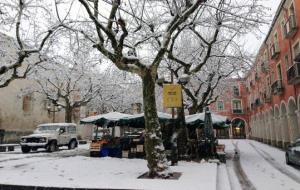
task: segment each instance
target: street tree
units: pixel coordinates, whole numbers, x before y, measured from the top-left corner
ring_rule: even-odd
[[[92,42],[94,47],[98,50],[120,69],[129,72],[137,74],[142,79],[143,97],[143,102],[145,114],[145,148],[149,171],[148,173],[151,177],[167,175],[167,162],[161,137],[161,129],[158,120],[155,97],[155,83],[157,76],[157,70],[170,44],[172,35],[181,25],[185,24],[206,0],[186,1],[174,1],[170,2],[166,1],[122,1],[118,0],[108,1],[100,1],[105,3],[106,10],[100,8],[98,0],[93,1],[79,0],[86,11],[87,15],[81,18],[85,22],[78,22],[78,26],[67,26],[81,33]],[[92,21],[93,27],[82,27],[82,23],[86,25]]]
[[[101,86],[103,87],[101,91],[92,101],[88,103],[87,108],[88,110],[95,111],[98,113],[106,113],[111,111],[115,111],[123,113],[132,113],[132,105],[137,103],[141,103],[142,99],[141,82],[139,78],[129,73],[126,73],[115,68],[115,65],[106,69],[102,74],[101,81],[103,85]]]
[[[7,87],[14,79],[24,79],[32,70],[34,66],[43,62],[46,60],[44,55],[54,38],[53,37],[62,25],[61,22],[56,22],[52,19],[53,17],[51,11],[47,10],[49,6],[48,2],[20,0],[14,0],[10,1],[0,1],[0,31],[12,35],[12,37],[2,34],[1,33],[0,46],[0,57],[1,61],[0,66],[0,88]],[[45,17],[49,18],[41,22],[38,18]],[[13,40],[13,43],[9,42]]]
[[[201,10],[195,19],[196,21],[182,27],[172,37],[170,46],[167,51],[167,59],[164,66],[178,80],[181,75],[189,75],[191,78],[191,82],[183,86],[184,91],[187,96],[186,102],[190,114],[194,114],[199,112],[203,112],[204,108],[217,100],[218,96],[227,85],[222,81],[229,77],[237,77],[247,70],[251,64],[251,57],[248,52],[243,49],[243,44],[239,42],[242,36],[251,32],[259,32],[259,25],[268,22],[263,15],[266,9],[257,1],[238,2],[232,1],[220,0],[211,2],[207,8]]]
[[[158,121],[155,96],[155,83],[158,73],[158,69],[166,54],[170,55],[174,41],[188,27],[193,33],[197,28],[193,25],[202,25],[206,28],[200,32],[213,33],[213,38],[208,41],[204,41],[205,45],[208,46],[207,54],[211,51],[213,42],[218,34],[221,26],[229,29],[233,27],[241,31],[248,30],[261,24],[260,20],[264,15],[263,7],[258,4],[259,0],[253,0],[245,2],[241,2],[221,0],[215,0],[209,1],[205,0],[151,1],[130,0],[126,1],[114,0],[110,1],[106,0],[101,1],[97,0],[79,0],[82,6],[85,10],[86,14],[77,17],[77,24],[65,25],[65,27],[82,35],[91,42],[94,47],[105,56],[121,70],[137,74],[142,79],[143,98],[143,102],[145,114],[145,143],[146,155],[149,170],[148,174],[152,177],[159,176],[165,176],[167,173],[167,164],[161,137],[161,129]],[[201,70],[205,61],[210,57],[205,55],[202,61],[196,63],[195,67],[189,67],[191,73],[196,73]],[[213,24],[215,31],[214,33],[209,27]],[[183,50],[183,47],[178,46],[177,51]],[[216,18],[218,22],[208,23]],[[70,18],[74,23],[74,18]]]
[[[103,84],[105,75],[103,74],[98,66],[98,63],[101,57],[95,53],[92,49],[85,45],[85,41],[81,41],[76,37],[68,35],[61,36],[61,43],[53,45],[48,52],[52,52],[52,57],[47,56],[48,62],[41,65],[36,66],[33,73],[27,78],[35,80],[37,84],[37,87],[33,87],[32,91],[45,95],[48,100],[50,100],[53,105],[62,107],[65,111],[65,122],[72,122],[72,117],[74,110],[87,105],[91,100],[99,95],[103,89]],[[62,49],[65,51],[58,51]]]

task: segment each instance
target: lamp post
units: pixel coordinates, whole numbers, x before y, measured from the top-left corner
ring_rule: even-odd
[[[186,152],[187,131],[185,123],[185,119],[183,103],[183,95],[182,90],[180,91],[181,95],[181,105],[177,110],[177,123],[178,125],[176,127],[175,122],[172,130],[173,132],[171,140],[172,147],[171,154],[171,158],[172,166],[176,164],[178,160],[178,155],[179,153],[179,157],[184,157],[183,156]],[[180,87],[182,87],[188,83],[190,79],[189,75],[185,74],[178,78],[178,82],[176,82],[182,86]],[[163,77],[158,79],[157,78],[157,83],[161,86],[164,84],[173,84],[173,75],[171,75],[171,82],[166,82],[164,78]],[[174,111],[175,113],[174,107],[172,107],[172,119],[174,119]],[[179,144],[179,146],[176,145]]]
[[[177,142],[179,146],[178,147],[178,152],[180,157],[184,157],[186,154],[186,152],[187,148],[186,148],[188,137],[188,132],[186,126],[184,109],[183,96],[182,90],[181,93],[181,98],[182,96],[181,103],[181,107],[179,107],[177,113],[178,111],[177,116],[179,127],[179,131],[180,131]],[[182,89],[190,80],[190,76],[185,74],[180,77],[179,78],[177,83],[181,85]]]
[[[52,123],[55,123],[55,113],[61,111],[62,107],[60,105],[56,106],[58,105],[53,105],[53,107],[49,106],[47,108],[48,114],[53,113],[53,118]],[[52,108],[54,109],[51,109]]]

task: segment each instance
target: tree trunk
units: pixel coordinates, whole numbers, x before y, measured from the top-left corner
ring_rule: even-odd
[[[155,76],[152,76],[152,69],[146,69],[141,77],[143,84],[143,98],[145,118],[145,148],[149,171],[149,176],[152,177],[160,176],[162,177],[168,175],[166,172],[168,167],[167,165],[167,161],[162,140],[162,135],[157,113],[155,95]]]
[[[178,116],[177,120],[178,130],[176,131],[179,131],[177,139],[178,153],[179,158],[182,159],[184,158],[187,152],[186,153],[187,148],[187,144],[188,134],[186,125],[185,121],[184,108],[182,107],[177,109]]]
[[[203,106],[199,106],[196,104],[194,104],[189,108],[188,109],[190,115],[198,113],[202,113],[204,110],[203,111]]]
[[[197,104],[192,104],[192,106],[188,108],[189,114],[190,115],[198,113],[197,112]]]
[[[65,108],[65,122],[68,123],[72,123],[72,110],[71,106],[67,105]]]

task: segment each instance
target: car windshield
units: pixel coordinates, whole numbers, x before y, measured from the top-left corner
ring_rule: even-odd
[[[54,125],[42,125],[44,126],[40,126],[36,129],[35,133],[54,133],[62,126]]]

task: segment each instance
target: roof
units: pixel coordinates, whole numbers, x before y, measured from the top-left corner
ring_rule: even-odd
[[[91,116],[80,120],[80,123],[83,124],[91,124],[100,125],[100,126],[108,124],[114,122],[118,121],[122,118],[128,117],[133,115],[127,114],[126,114],[118,112],[109,112],[111,113],[102,114],[94,116]]]
[[[82,119],[80,122],[82,124],[94,124],[100,126],[106,125],[107,126],[119,125],[122,126],[128,126],[136,128],[144,128],[145,124],[144,113],[132,115],[119,113],[120,112],[110,112],[112,113],[103,114]],[[199,114],[188,115],[184,118],[186,118],[186,124],[189,126],[198,127],[202,127],[203,122],[204,124],[205,113],[197,113]],[[214,126],[214,128],[221,128],[228,127],[227,123],[228,123],[229,120],[225,117],[214,113],[211,114],[212,118],[212,122]],[[166,125],[177,121],[177,119],[172,119],[172,115],[167,113],[161,112],[157,112],[159,121],[161,123],[166,124]]]
[[[76,126],[76,124],[74,123],[43,123],[45,124],[41,124],[37,126],[59,126],[57,125],[64,126],[70,126],[71,125]]]

